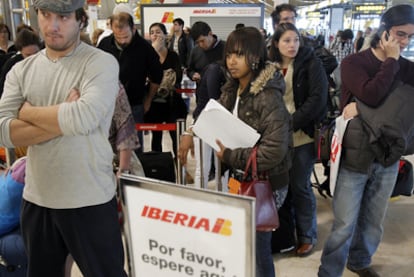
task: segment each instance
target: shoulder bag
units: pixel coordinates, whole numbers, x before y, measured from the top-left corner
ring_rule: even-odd
[[[279,219],[271,186],[267,176],[260,180],[257,171],[256,154],[257,156],[257,147],[254,147],[245,168],[243,177],[238,194],[256,198],[255,207],[256,229],[257,231],[268,232],[275,230],[279,227]],[[251,166],[252,167],[251,174],[251,178],[247,177]]]

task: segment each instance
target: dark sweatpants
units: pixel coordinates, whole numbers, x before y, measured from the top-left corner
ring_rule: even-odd
[[[21,229],[28,257],[28,277],[63,276],[66,257],[71,254],[85,277],[122,277],[127,276],[124,270],[124,254],[118,217],[116,198],[104,204],[74,209],[56,209],[44,208],[24,200],[22,204],[21,219],[22,223]]]

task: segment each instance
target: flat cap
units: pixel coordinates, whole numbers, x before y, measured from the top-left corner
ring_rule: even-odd
[[[34,8],[38,9],[47,10],[52,12],[61,14],[70,13],[78,9],[83,7],[85,3],[85,0],[34,0],[33,3]]]

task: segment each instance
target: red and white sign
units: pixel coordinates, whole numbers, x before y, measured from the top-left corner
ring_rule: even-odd
[[[132,176],[136,181],[124,180],[124,175],[121,179],[121,185],[123,193],[127,240],[131,255],[130,259],[133,276],[150,276],[165,277],[192,276],[249,277],[254,276],[254,238],[255,234],[254,211],[254,198],[247,198],[208,190],[201,190],[162,182],[152,179]]]

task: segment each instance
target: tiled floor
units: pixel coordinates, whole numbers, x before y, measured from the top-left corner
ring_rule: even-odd
[[[405,277],[414,276],[414,224],[413,220],[414,206],[414,197],[401,197],[390,203],[385,222],[383,239],[374,257],[372,264],[374,269],[383,277]],[[318,242],[315,250],[313,254],[305,258],[299,258],[292,255],[275,255],[274,260],[278,277],[317,276],[317,272],[324,242],[328,235],[332,224],[331,200],[320,197],[316,191],[317,199],[318,221]],[[358,276],[357,275],[345,269],[344,277]]]
[[[410,277],[414,275],[414,197],[401,197],[390,202],[388,211],[385,222],[384,235],[383,240],[374,258],[372,264],[375,270],[383,277]],[[317,272],[323,244],[330,230],[332,222],[331,203],[331,199],[326,199],[322,197],[315,191],[317,199],[318,223],[318,242],[315,250],[313,254],[305,258],[298,258],[291,254],[278,254],[274,255],[275,266],[278,277],[298,277],[317,276]],[[82,277],[79,271],[75,266],[71,277]],[[344,277],[356,276],[355,274],[345,269]],[[190,159],[191,166],[189,170],[193,171],[193,160]],[[408,157],[413,163],[414,157]],[[166,147],[170,147],[167,141]]]
[[[372,264],[375,270],[383,277],[409,277],[414,276],[414,197],[400,197],[399,199],[391,201],[385,221],[384,232],[384,237],[376,254],[373,258]],[[319,266],[319,262],[324,242],[328,235],[332,224],[331,199],[326,199],[322,197],[315,191],[317,199],[318,223],[318,241],[315,251],[310,256],[303,258],[298,258],[291,254],[280,254],[274,255],[274,259],[277,277],[300,277],[317,276],[317,271]],[[171,144],[169,140],[169,135],[165,133],[164,151],[171,150]],[[82,277],[79,271],[75,266],[72,272],[72,277]],[[190,158],[189,165],[189,172],[194,172],[194,160]],[[357,275],[345,269],[344,277],[358,276]],[[145,144],[149,146],[149,135],[145,136]],[[321,167],[317,164],[317,171],[321,171]],[[414,162],[414,157],[407,157],[413,162]]]

